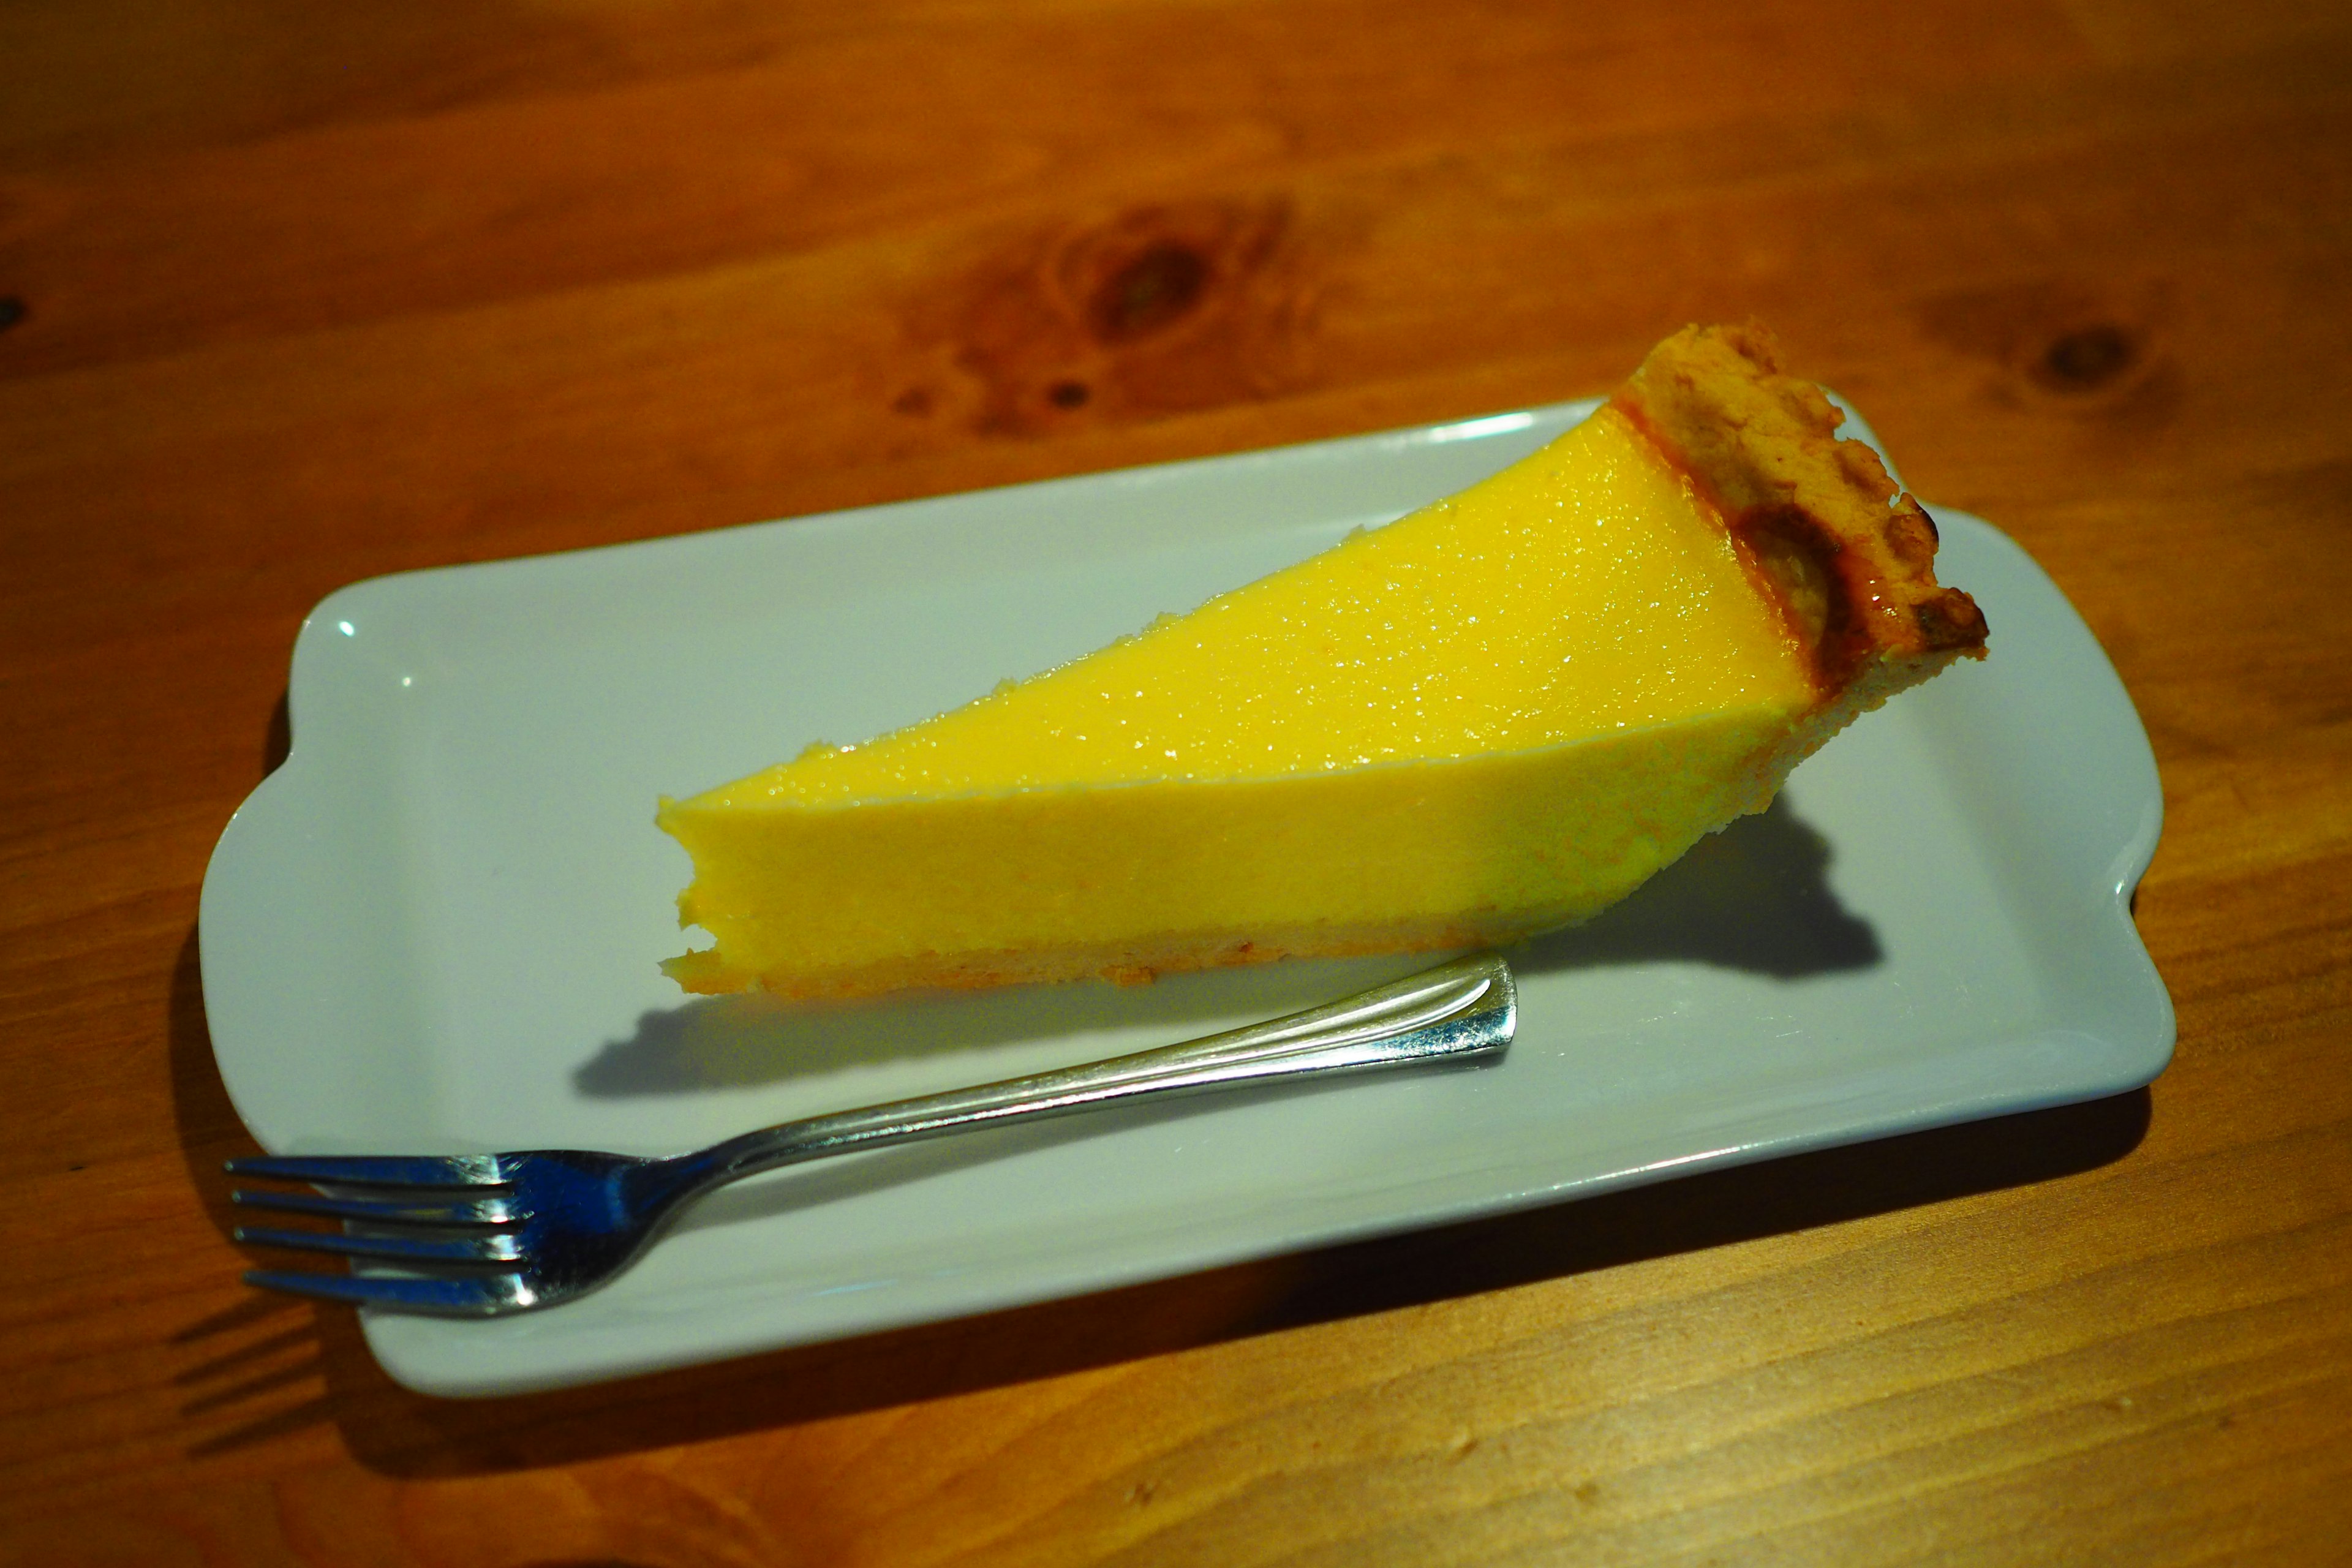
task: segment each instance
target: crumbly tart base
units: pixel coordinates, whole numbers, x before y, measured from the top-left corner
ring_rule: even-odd
[[[1099,978],[1122,985],[1151,983],[1161,975],[1265,963],[1290,957],[1339,958],[1374,954],[1462,951],[1504,946],[1551,926],[1549,922],[1464,916],[1375,925],[1299,924],[1241,933],[1166,932],[1146,939],[1035,949],[915,953],[889,961],[824,972],[767,976],[745,975],[730,968],[714,949],[692,952],[663,963],[664,971],[689,993],[720,994],[755,988],[797,1000],[845,1001],[911,989],[972,990]]]

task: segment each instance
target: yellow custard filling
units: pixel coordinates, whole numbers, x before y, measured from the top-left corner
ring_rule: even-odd
[[[1613,405],[1492,479],[1090,655],[919,724],[861,744],[824,749],[660,810],[659,823],[691,852],[697,873],[680,911],[718,941],[666,966],[689,990],[766,988],[803,996],[1151,972],[1267,957],[1492,942],[1574,921],[1612,903],[1713,827],[1769,803],[1791,728],[1822,703],[1806,650],[1708,500]]]
[[[688,804],[815,806],[1086,784],[1265,779],[1393,762],[1455,759],[1584,739],[1601,729],[1659,723],[1759,701],[1801,705],[1811,700],[1803,663],[1779,614],[1756,593],[1724,530],[1620,414],[1606,408],[1541,452],[1464,492],[1069,664],[924,722],[860,745],[816,751]]]

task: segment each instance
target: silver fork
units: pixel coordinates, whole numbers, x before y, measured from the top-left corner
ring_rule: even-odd
[[[1254,1083],[1498,1057],[1516,1026],[1516,988],[1506,963],[1490,955],[1469,958],[1271,1022],[1100,1062],[783,1123],[678,1156],[636,1157],[589,1151],[543,1150],[452,1156],[265,1156],[227,1161],[231,1175],[312,1184],[319,1193],[236,1190],[233,1203],[342,1220],[341,1231],[237,1227],[238,1243],[341,1254],[371,1272],[251,1271],[244,1277],[255,1286],[383,1309],[455,1317],[488,1317],[553,1306],[605,1284],[641,1254],[681,1205],[725,1184],[793,1163],[1150,1098],[1201,1093]]]

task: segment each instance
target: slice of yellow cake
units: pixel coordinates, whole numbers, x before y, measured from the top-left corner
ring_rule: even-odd
[[[913,726],[857,745],[829,747],[659,810],[696,866],[680,913],[718,940],[665,966],[690,992],[764,988],[798,997],[1156,973],[1281,957],[1489,945],[1584,919],[1622,898],[1711,830],[1767,805],[1792,766],[1859,713],[1985,645],[1974,602],[1934,581],[1934,525],[1864,445],[1835,439],[1840,416],[1815,386],[1779,374],[1769,335],[1753,328],[1687,330],[1663,344],[1594,417],[1484,483],[1079,659]]]

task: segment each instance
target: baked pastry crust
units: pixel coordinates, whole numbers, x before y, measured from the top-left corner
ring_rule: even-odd
[[[1858,717],[1963,658],[1986,657],[1986,618],[1969,594],[1937,584],[1933,568],[1939,538],[1933,520],[1914,496],[1900,492],[1870,446],[1835,435],[1844,417],[1816,384],[1781,373],[1774,334],[1754,321],[1740,326],[1690,326],[1660,343],[1610,401],[1717,511],[1750,573],[1785,615],[1793,638],[1809,656],[1818,704],[1750,766],[1751,812],[1766,807],[1796,766]]]
[[[1826,699],[1853,685],[1894,682],[1880,696],[1926,679],[1957,658],[1983,658],[1988,629],[1981,612],[1967,593],[1937,584],[1933,568],[1939,538],[1933,520],[1913,496],[1899,492],[1875,450],[1835,435],[1844,418],[1816,385],[1780,372],[1777,342],[1766,328],[1753,321],[1743,326],[1691,326],[1660,343],[1612,400],[1716,510],[1751,570],[1762,574],[1791,619],[1791,631],[1811,657],[1816,682]]]

